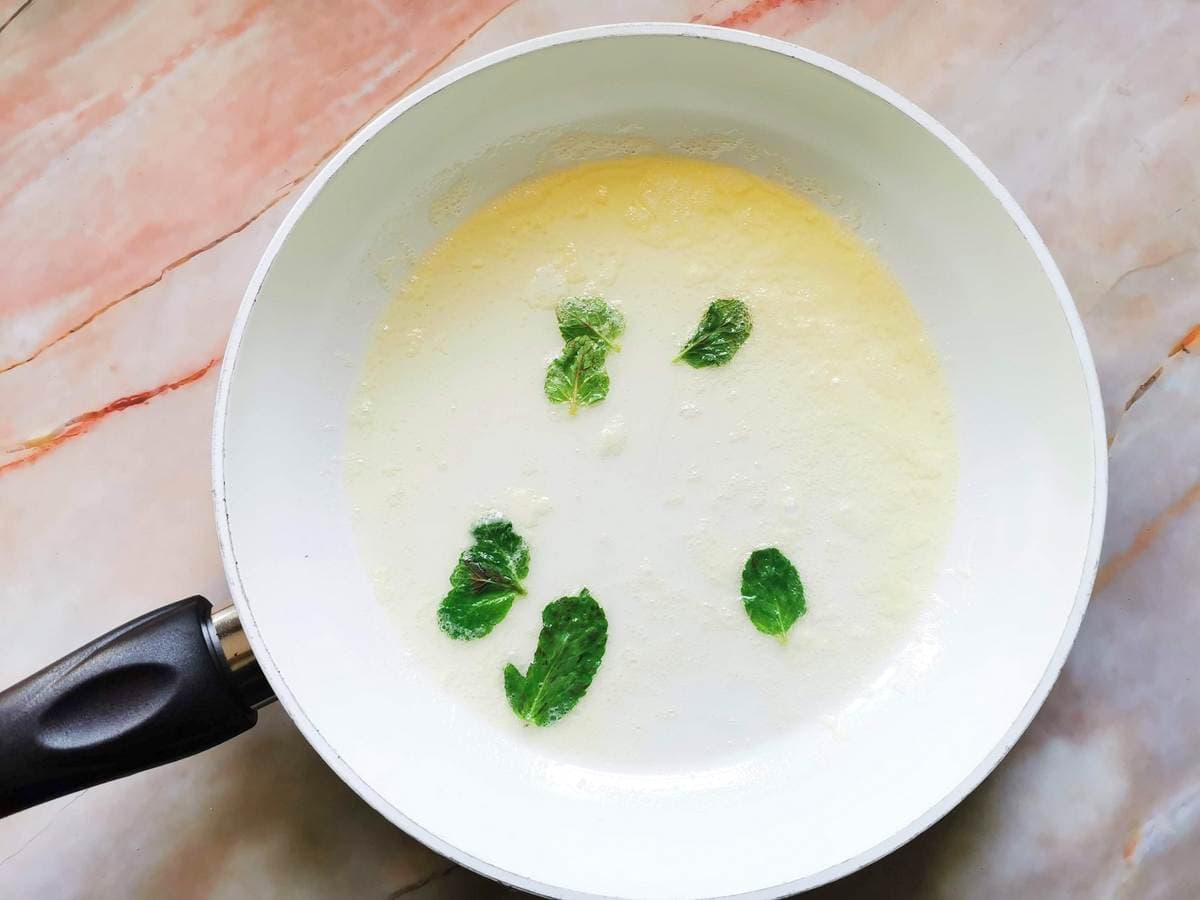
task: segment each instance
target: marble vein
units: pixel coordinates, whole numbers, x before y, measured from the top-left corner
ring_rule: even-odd
[[[1191,349],[1200,338],[1200,324],[1195,324],[1170,349],[1163,363],[1158,366],[1134,391],[1124,405],[1123,412],[1128,412],[1147,392],[1158,380],[1163,374],[1166,363],[1180,353],[1191,354]],[[1120,419],[1118,419],[1109,440],[1110,447],[1116,436],[1116,429],[1119,428]]]
[[[733,9],[719,18],[710,21],[709,17],[721,3],[716,4],[700,16],[694,17],[693,21],[724,27],[748,29],[756,25],[771,13],[784,8],[803,8],[813,11],[827,9],[831,0],[753,0],[747,4],[735,4]]]
[[[120,296],[103,304],[85,318],[40,346],[25,358],[10,363],[0,369],[0,375],[4,374],[32,362],[48,350],[91,324],[118,305],[139,295],[159,283],[169,274],[200,255],[219,246],[228,239],[244,231],[287,196],[291,186],[287,190],[237,226],[165,265],[157,275]]]
[[[0,464],[14,470],[0,481],[0,605],[15,635],[0,664],[11,680],[149,606],[198,589],[220,604],[227,598],[212,526],[207,444],[215,377],[176,386],[218,355],[255,262],[303,180],[377,110],[435,67],[556,29],[637,18],[733,24],[804,44],[863,69],[928,108],[984,158],[1036,221],[1078,301],[1097,362],[1112,440],[1108,552],[1080,637],[1044,710],[998,771],[941,825],[874,867],[812,895],[819,898],[1198,897],[1200,701],[1191,689],[1200,571],[1200,364],[1200,206],[1200,91],[1195,83],[1200,4],[1177,0],[1138,5],[1105,0],[926,3],[917,0],[600,0],[582,5],[543,0],[402,0],[189,3],[185,0],[94,0],[81,4],[0,0],[0,245],[0,367],[30,357],[0,379]],[[509,895],[449,865],[377,817],[322,764],[278,710],[268,710],[252,733],[208,753],[0,823],[0,898],[106,896],[195,900],[245,896],[446,898]],[[14,469],[43,445],[64,449]],[[78,444],[68,432],[100,423]]]
[[[1133,276],[1154,271],[1168,265],[1189,254],[1196,252],[1196,248],[1192,246],[1186,246],[1172,252],[1161,258],[1142,264],[1138,265],[1123,272],[1116,278],[1104,294],[1109,295],[1116,291],[1126,280]]]
[[[33,0],[24,0],[0,25],[0,34],[25,10],[32,4]]]
[[[62,444],[86,433],[107,416],[146,403],[163,394],[178,390],[203,378],[219,361],[221,357],[214,357],[199,368],[175,380],[144,391],[118,398],[103,406],[76,416],[49,432],[26,440],[4,450],[5,455],[23,454],[16,459],[0,465],[0,475],[8,470],[33,463]]]
[[[9,102],[0,105],[0,154],[8,157],[0,178],[0,242],[12,251],[6,266],[8,294],[0,305],[0,361],[19,361],[108,302],[152,279],[165,265],[249,219],[276,196],[276,187],[312,170],[330,148],[402,92],[509,0],[408,0],[402,18],[391,23],[370,4],[347,5],[238,3],[194,6],[179,0],[164,0],[151,16],[141,4],[122,0],[98,0],[30,18],[30,26],[0,54],[0,87]],[[184,116],[175,98],[189,96]]]
[[[1161,535],[1165,527],[1200,501],[1200,482],[1196,482],[1157,515],[1137,533],[1131,544],[1108,558],[1104,565],[1099,569],[1095,585],[1096,592],[1103,590],[1134,561],[1144,554]]]
[[[216,247],[229,238],[242,232],[290,194],[308,179],[338,151],[359,129],[355,128],[322,153],[318,159],[302,173],[276,189],[276,196],[245,220],[202,245],[167,263],[155,276],[118,297],[104,303],[80,321],[43,343],[27,356],[0,367],[0,375],[31,362],[51,347],[85,327],[116,306],[157,284],[169,273],[201,254]],[[515,0],[508,0],[503,5],[488,16],[461,39],[428,65],[414,78],[367,116],[366,121],[372,119],[427,78],[445,59],[453,54],[511,4]]]
[[[66,810],[80,799],[88,792],[85,788],[66,803],[39,829],[15,850],[0,860],[0,867],[4,866],[14,859],[27,849],[55,824],[58,819]]]
[[[451,864],[429,874],[409,885],[395,890],[389,894],[387,900],[397,900],[401,897],[409,896],[438,880],[443,878],[457,870],[457,865]]]

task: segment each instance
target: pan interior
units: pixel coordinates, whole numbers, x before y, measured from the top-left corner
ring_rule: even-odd
[[[726,164],[675,155],[643,154],[570,165],[520,184],[471,215],[426,253],[383,315],[352,404],[344,457],[359,546],[379,598],[391,614],[396,647],[431,692],[491,726],[495,743],[516,742],[575,765],[598,784],[628,775],[685,777],[698,767],[737,770],[741,778],[770,777],[755,765],[764,745],[820,721],[833,730],[881,692],[917,678],[936,642],[930,631],[940,614],[930,590],[949,538],[957,471],[949,391],[918,317],[896,282],[845,225],[787,187]],[[605,659],[584,702],[553,729],[529,728],[508,709],[500,675],[504,664],[527,665],[547,603],[584,587],[601,602],[609,622]],[[506,517],[531,547],[527,591],[484,640],[450,640],[439,627],[438,608],[469,525],[487,517]],[[575,411],[548,402],[542,387],[548,364],[562,349],[555,308],[571,295],[602,296],[628,323],[605,362],[612,386],[603,402]],[[773,545],[783,551],[803,575],[808,611],[780,640],[755,629],[741,606],[741,572],[752,551]],[[697,369],[671,361],[712,298],[733,296],[747,301],[753,324],[750,340],[722,367]]]
[[[552,892],[643,897],[710,896],[810,886],[885,847],[980,773],[1061,658],[1082,606],[1096,547],[1098,463],[1090,362],[1082,363],[1068,300],[1000,199],[958,155],[899,108],[837,73],[747,37],[736,41],[634,28],[598,39],[549,41],[440,88],[379,128],[326,176],[276,252],[244,323],[217,443],[221,524],[234,590],[255,649],[293,718],[326,759],[384,814],[441,850],[494,875]],[[606,765],[563,749],[566,732],[497,737],[499,725],[430,683],[427,660],[409,651],[394,610],[380,601],[354,529],[353,497],[346,487],[347,420],[376,328],[421,254],[487,200],[521,181],[577,161],[664,152],[724,163],[795,186],[829,212],[852,215],[856,239],[868,242],[909,299],[943,373],[957,451],[957,501],[921,607],[877,666],[878,690],[843,693],[822,714],[797,717],[743,754],[694,753],[685,730],[666,731],[653,765]],[[466,536],[459,510],[442,521],[416,521],[393,537],[423,548],[429,531],[454,535],[437,554],[446,574]],[[579,585],[543,585],[530,609]],[[704,661],[692,635],[679,655]],[[519,641],[527,661],[533,637]]]

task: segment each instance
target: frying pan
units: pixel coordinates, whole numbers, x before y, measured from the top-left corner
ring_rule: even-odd
[[[860,72],[795,46],[754,35],[697,26],[637,24],[579,30],[533,40],[470,63],[404,98],[363,129],[316,177],[270,243],[245,295],[221,370],[213,439],[213,489],[221,550],[235,606],[215,612],[198,596],[163,608],[117,629],[0,695],[0,812],[8,812],[195,752],[251,727],[257,707],[276,698],[328,764],[377,811],[436,850],[479,872],[530,891],[565,897],[782,896],[828,882],[878,858],[934,823],[981,781],[1023,732],[1053,683],[1076,633],[1096,571],[1106,496],[1105,432],[1094,366],[1069,292],[1034,228],[990,172],[933,118]],[[908,292],[942,364],[953,406],[961,466],[954,521],[925,615],[871,691],[845,709],[836,729],[807,723],[727,764],[683,762],[674,770],[610,771],[576,765],[540,748],[537,729],[503,735],[436,690],[398,646],[397,623],[377,601],[354,540],[340,462],[347,412],[372,330],[408,263],[397,246],[420,251],[485,198],[555,165],[553,147],[567,134],[635,136],[662,146],[704,146],[704,135],[738,134],[729,162],[807,182],[858,218],[860,230]],[[480,190],[440,219],[420,207],[451,172]]]

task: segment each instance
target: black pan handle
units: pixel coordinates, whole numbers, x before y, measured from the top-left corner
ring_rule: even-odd
[[[206,599],[196,595],[145,614],[112,631],[0,693],[0,817],[81,789],[170,762],[216,745],[250,728],[257,720],[257,708],[273,697],[248,648],[232,658]],[[217,614],[239,630],[233,609]]]

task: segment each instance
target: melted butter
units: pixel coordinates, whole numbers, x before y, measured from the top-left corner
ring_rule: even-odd
[[[957,466],[948,394],[920,321],[897,283],[861,241],[798,194],[731,166],[680,157],[647,156],[580,164],[521,184],[471,215],[420,260],[381,321],[351,413],[346,447],[347,481],[363,558],[394,623],[397,649],[412,673],[462,712],[493,722],[498,740],[523,742],[561,762],[603,771],[662,772],[750,760],[764,741],[855,707],[917,640],[952,519]],[[588,586],[611,621],[607,656],[587,696],[571,714],[550,729],[524,728],[508,711],[500,679],[504,663],[529,664],[545,603]],[[450,641],[437,629],[436,609],[472,522],[490,511],[509,516],[532,548],[528,593],[489,637],[470,643]],[[608,363],[612,385],[607,400],[572,417],[542,395],[544,368],[561,348],[553,307],[566,295],[600,294],[625,312],[628,330]],[[784,646],[754,630],[739,603],[740,571],[751,549],[777,545],[795,563],[806,585],[809,608]],[[671,361],[711,298],[741,296],[754,313],[754,333],[729,366],[700,371]]]

